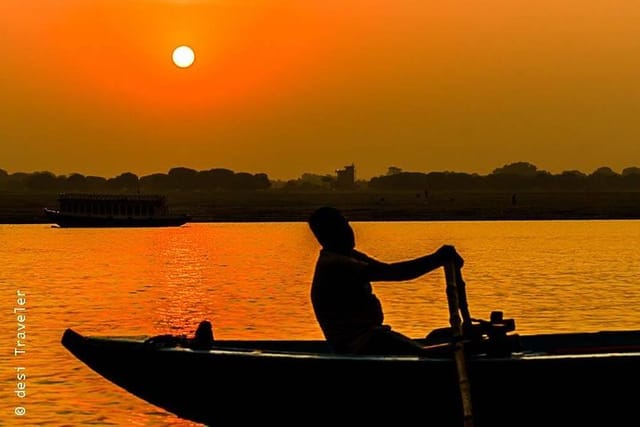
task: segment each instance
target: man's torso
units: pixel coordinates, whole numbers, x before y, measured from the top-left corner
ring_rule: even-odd
[[[372,292],[368,270],[370,265],[376,261],[359,252],[355,251],[348,255],[334,253],[323,249],[320,253],[316,266],[311,291],[311,296],[314,312],[328,342],[338,352],[351,351],[351,346],[360,336],[373,328],[382,325],[383,319],[383,314],[380,302]]]

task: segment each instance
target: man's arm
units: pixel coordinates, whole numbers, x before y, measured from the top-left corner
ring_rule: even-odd
[[[384,263],[367,257],[367,270],[369,281],[398,281],[411,280],[421,276],[443,266],[448,262],[454,261],[460,269],[463,264],[463,258],[456,252],[454,247],[449,245],[444,245],[434,253],[421,257],[410,260],[393,263]]]

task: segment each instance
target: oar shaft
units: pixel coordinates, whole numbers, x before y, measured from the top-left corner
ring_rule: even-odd
[[[445,265],[446,291],[449,308],[449,313],[450,321],[454,343],[454,354],[462,403],[464,427],[473,427],[472,403],[470,389],[470,382],[468,376],[464,350],[462,324],[460,316],[459,295],[457,285],[457,268],[453,262]]]

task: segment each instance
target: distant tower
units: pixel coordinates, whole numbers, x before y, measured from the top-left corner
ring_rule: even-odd
[[[336,170],[337,178],[336,183],[336,187],[342,189],[349,188],[353,188],[355,185],[355,168],[354,163],[350,165],[346,166],[342,169]]]
[[[397,175],[401,173],[402,173],[402,169],[398,167],[393,166],[389,166],[388,169],[387,174],[388,176]]]

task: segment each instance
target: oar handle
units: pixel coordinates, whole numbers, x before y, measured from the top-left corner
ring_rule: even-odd
[[[445,264],[444,268],[446,283],[446,291],[449,309],[449,314],[454,344],[454,353],[462,404],[463,413],[464,427],[473,427],[472,405],[470,389],[470,383],[467,371],[464,350],[462,324],[460,313],[459,296],[460,296],[457,284],[458,280],[458,269],[454,262]],[[468,309],[464,316],[468,316]],[[465,306],[466,304],[466,294],[465,296]]]
[[[446,292],[449,311],[449,319],[452,330],[453,336],[462,335],[461,326],[461,320],[459,307],[459,293],[458,293],[455,267],[453,263],[444,265],[446,284]]]
[[[469,325],[472,321],[469,309],[468,304],[466,292],[466,283],[462,280],[459,268],[454,266],[453,268],[455,276],[455,281],[457,290],[458,300],[458,305],[459,309],[462,319],[463,324],[468,323]]]

